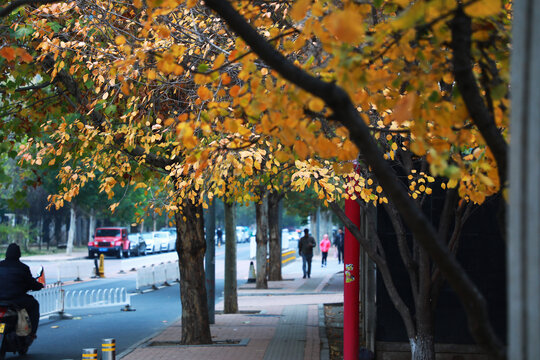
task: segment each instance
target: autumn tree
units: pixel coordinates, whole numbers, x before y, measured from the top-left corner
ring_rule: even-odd
[[[118,164],[132,161],[162,169],[164,178],[175,182],[174,198],[199,200],[203,178],[219,149],[241,147],[252,141],[254,133],[271,141],[279,161],[312,159],[311,166],[319,167],[327,158],[334,164],[327,166],[339,174],[350,173],[360,150],[360,160],[375,178],[389,203],[393,204],[418,243],[459,296],[467,314],[472,336],[496,358],[505,358],[505,348],[490,328],[484,299],[445,245],[438,241],[438,233],[419,208],[416,199],[400,181],[389,163],[400,148],[426,160],[430,175],[447,177],[446,187],[455,188],[464,201],[482,203],[487,196],[505,191],[507,162],[508,63],[511,2],[498,0],[438,1],[295,1],[292,6],[279,2],[247,2],[174,0],[138,2],[111,12],[111,4],[64,4],[43,8],[44,18],[82,11],[73,23],[67,22],[50,38],[51,21],[33,21],[33,28],[39,29],[39,49],[49,80],[62,79],[66,73],[80,77],[90,90],[91,99],[80,101],[69,81],[61,81],[74,99],[81,115],[88,114],[92,123],[81,122],[80,130],[89,138],[102,137],[102,144],[120,149],[114,156]],[[138,183],[143,179],[122,179],[127,170],[113,165],[114,182]],[[1,54],[12,62],[18,56],[27,58],[20,48],[8,46]],[[71,185],[65,195],[77,187],[72,169],[64,169],[63,176]],[[383,149],[377,139],[382,132],[391,136],[390,150]],[[326,194],[340,193],[344,190],[327,182]],[[97,41],[104,46],[98,51],[87,44]],[[350,229],[363,244],[359,230],[349,225]],[[59,143],[70,141],[57,131]],[[74,124],[60,123],[61,131]],[[357,192],[367,192],[370,188],[359,186]],[[85,26],[105,21],[106,26]],[[178,210],[177,202],[165,210]],[[178,77],[187,81],[178,88]],[[64,55],[74,54],[68,64]],[[398,138],[403,132],[411,134],[403,139]],[[337,125],[330,129],[326,125],[334,121]],[[103,186],[110,188],[111,178]]]
[[[291,9],[291,19],[301,25],[300,34],[282,48],[276,48],[260,33],[247,23],[246,18],[254,25],[273,27],[264,18],[256,16],[266,11],[252,11],[251,4],[234,7],[229,2],[205,1],[206,5],[213,9],[250,47],[253,51],[279,74],[305,92],[298,90],[294,95],[311,94],[301,99],[301,104],[310,104],[310,110],[324,111],[324,104],[317,103],[320,98],[328,107],[328,114],[343,124],[389,198],[394,204],[419,243],[432,258],[461,299],[469,318],[471,332],[477,341],[498,358],[504,358],[504,348],[491,330],[485,308],[485,301],[451,254],[437,240],[437,233],[399,182],[377,146],[369,127],[369,112],[376,110],[383,120],[401,130],[401,126],[411,126],[414,134],[411,150],[420,156],[426,153],[432,175],[447,174],[464,198],[478,202],[500,190],[506,179],[506,158],[505,125],[507,121],[507,73],[509,6],[503,7],[501,1],[451,2],[415,2],[401,1],[369,4],[344,2],[337,5],[321,2],[297,1]],[[321,47],[333,55],[321,62],[294,63],[284,55],[313,43],[313,38],[318,39]],[[469,146],[477,155],[463,160],[462,147],[452,146],[457,140],[468,141]],[[277,121],[288,120],[291,109],[287,108],[288,114],[282,113]],[[461,130],[458,137],[451,138],[455,129]],[[471,15],[476,23],[473,34]],[[474,53],[470,53],[474,34]]]

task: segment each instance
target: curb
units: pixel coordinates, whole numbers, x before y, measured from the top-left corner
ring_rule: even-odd
[[[156,337],[163,332],[169,327],[167,325],[165,328],[161,329],[150,335],[133,344],[130,346],[125,350],[119,354],[118,353],[115,358],[119,360],[128,355],[144,344],[149,342],[155,337]],[[180,317],[174,321],[175,323]]]
[[[326,332],[325,315],[324,310],[324,304],[318,304],[319,318],[319,337],[321,345],[320,352],[320,360],[329,360],[330,358],[329,347],[328,340]]]

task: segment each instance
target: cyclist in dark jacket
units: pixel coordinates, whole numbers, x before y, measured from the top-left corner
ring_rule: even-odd
[[[17,244],[12,243],[8,247],[6,253],[6,259],[0,262],[0,300],[10,301],[27,310],[32,326],[31,336],[35,336],[39,321],[39,303],[30,295],[26,293],[29,291],[42,289],[43,285],[33,278],[28,266],[20,262],[21,252]]]

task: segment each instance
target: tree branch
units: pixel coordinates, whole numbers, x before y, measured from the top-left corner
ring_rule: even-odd
[[[453,70],[457,85],[462,98],[473,121],[478,128],[494,156],[497,163],[501,189],[506,187],[507,172],[508,164],[508,145],[496,125],[493,117],[490,113],[482,97],[473,72],[471,49],[471,39],[472,31],[471,18],[464,13],[461,7],[457,9],[454,18],[451,22],[451,28],[452,36],[451,47],[453,54]]]

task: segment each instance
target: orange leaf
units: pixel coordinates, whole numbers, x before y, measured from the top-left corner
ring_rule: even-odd
[[[295,151],[301,159],[305,159],[307,157],[308,153],[308,149],[306,145],[303,141],[296,141],[294,145],[294,149]]]
[[[22,61],[26,63],[29,63],[33,61],[33,57],[24,49],[22,48],[18,48],[14,50],[16,54],[21,60]]]
[[[202,101],[206,101],[212,98],[212,93],[207,87],[203,86],[202,86],[198,88],[197,93],[197,94]]]
[[[13,48],[9,47],[5,47],[1,49],[0,50],[0,56],[4,57],[7,61],[13,61],[15,58],[15,51]]]
[[[239,93],[240,89],[241,88],[237,85],[233,86],[229,91],[229,94],[233,97],[237,97]]]
[[[228,85],[231,81],[231,78],[230,77],[227,73],[224,73],[222,74],[221,75],[222,84],[224,85]]]

